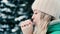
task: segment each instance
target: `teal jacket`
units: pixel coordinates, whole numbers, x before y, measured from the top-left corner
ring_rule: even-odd
[[[56,20],[51,22],[54,24],[49,25],[48,28],[47,34],[60,34],[60,20]]]

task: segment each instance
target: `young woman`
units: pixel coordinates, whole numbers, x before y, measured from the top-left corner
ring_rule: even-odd
[[[33,22],[31,20],[27,20],[21,23],[20,25],[23,33],[23,34],[56,34],[57,33],[58,34],[60,32],[60,29],[59,29],[60,27],[57,27],[60,26],[60,25],[57,24],[58,22],[51,22],[51,19],[55,19],[55,21],[59,19],[59,16],[60,16],[59,12],[60,13],[60,2],[59,2],[60,0],[35,0],[32,6],[33,13],[34,13],[33,16],[32,16]],[[33,31],[33,23],[34,23],[35,26]],[[58,28],[56,30],[53,29]],[[56,23],[57,25],[55,25]],[[59,24],[60,24],[60,21]],[[52,23],[55,23],[55,24]],[[50,25],[48,26],[48,25]],[[54,27],[56,27],[54,28]],[[52,17],[53,17],[53,18]],[[51,24],[52,24],[52,25]],[[54,26],[53,25],[54,25]],[[58,25],[58,26],[57,25]],[[53,31],[52,31],[53,30]]]

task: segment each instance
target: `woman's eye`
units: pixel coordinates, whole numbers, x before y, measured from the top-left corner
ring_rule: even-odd
[[[36,12],[35,14],[37,14]]]

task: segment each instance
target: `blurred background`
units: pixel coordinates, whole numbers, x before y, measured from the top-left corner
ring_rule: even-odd
[[[21,21],[28,20],[26,19],[31,19],[31,17],[33,13],[31,7],[31,6],[34,1],[35,0],[0,0],[0,34],[23,34],[20,27],[18,26],[20,22],[21,24]]]

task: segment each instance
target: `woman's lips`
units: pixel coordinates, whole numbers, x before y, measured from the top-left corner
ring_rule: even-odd
[[[34,26],[34,20],[32,18],[31,21],[33,24]]]
[[[33,23],[36,23],[35,19],[34,21],[33,19]]]
[[[31,19],[31,20],[33,24],[34,26],[36,22],[35,23],[35,19]]]

